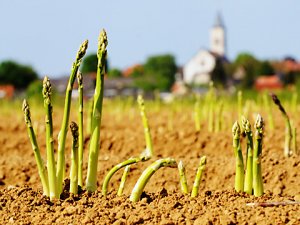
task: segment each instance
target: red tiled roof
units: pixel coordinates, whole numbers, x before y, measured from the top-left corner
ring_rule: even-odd
[[[255,82],[255,86],[256,90],[266,90],[266,89],[270,90],[277,89],[281,89],[283,88],[283,84],[279,78],[278,76],[274,75],[270,76],[261,76],[257,78]]]
[[[11,99],[13,97],[15,88],[14,87],[13,85],[0,85],[0,98],[4,98]]]

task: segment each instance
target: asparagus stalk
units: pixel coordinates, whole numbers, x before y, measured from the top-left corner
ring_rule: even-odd
[[[25,99],[24,98],[23,105],[23,109],[22,107],[24,114],[25,122],[27,126],[27,130],[34,154],[35,159],[37,164],[39,174],[43,188],[43,191],[44,195],[49,196],[49,184],[47,175],[47,171],[40,153],[40,150],[37,142],[35,133],[32,125],[31,116],[29,105]]]
[[[180,177],[180,184],[181,190],[183,194],[188,194],[188,187],[187,180],[185,172],[185,167],[182,161],[181,160],[178,164],[178,168]]]
[[[70,127],[70,128],[72,135],[73,138],[71,156],[71,161],[72,159],[70,174],[70,193],[77,194],[78,192],[78,171],[79,173],[78,166],[78,161],[79,157],[78,150],[78,139],[79,135],[78,130],[78,126],[75,122],[71,122]]]
[[[50,200],[52,200],[56,198],[59,198],[59,195],[57,191],[56,180],[55,168],[54,147],[53,130],[52,109],[51,98],[52,90],[50,80],[46,76],[43,81],[43,89],[44,105],[46,112],[45,122],[46,124],[46,137],[47,159],[47,164],[48,172],[49,186]]]
[[[142,153],[141,157],[151,158],[153,155],[153,148],[151,135],[149,126],[147,117],[145,111],[145,106],[143,97],[140,95],[138,95],[137,101],[139,106],[140,112],[140,116],[141,114],[144,130],[144,132],[146,144],[146,148],[144,152]]]
[[[77,75],[78,86],[79,100],[79,120],[78,129],[79,133],[78,146],[78,185],[82,187],[83,187],[83,176],[82,172],[83,168],[83,147],[84,143],[83,124],[83,78],[81,72],[78,72]]]
[[[144,188],[153,174],[160,168],[163,167],[173,167],[171,168],[177,167],[177,164],[175,160],[171,158],[163,158],[165,159],[160,159],[151,164],[148,168],[145,169],[135,185],[132,191],[130,196],[130,200],[133,202],[135,202],[139,201],[141,195],[144,189]]]
[[[89,100],[88,109],[87,123],[86,130],[86,135],[89,136],[91,135],[92,125],[93,110],[94,104],[94,100],[93,98]]]
[[[98,159],[100,143],[100,131],[102,112],[103,94],[104,76],[106,68],[105,69],[107,51],[106,48],[108,43],[107,40],[107,36],[105,30],[101,30],[98,41],[98,50],[97,54],[98,60],[97,70],[96,85],[94,96],[94,101],[92,121],[91,140],[89,150],[88,173],[87,171],[86,189],[90,192],[94,192],[97,188],[97,177]]]
[[[254,195],[258,197],[259,196],[263,195],[264,189],[263,191],[263,186],[262,171],[261,167],[262,147],[263,131],[264,123],[263,118],[259,115],[258,114],[255,124],[256,131],[255,132],[255,139],[256,141],[254,146],[253,161],[253,185]]]
[[[246,167],[245,178],[244,191],[249,194],[252,194],[253,188],[253,167],[252,169],[253,163],[253,134],[252,134],[250,122],[244,117],[242,117],[242,125],[247,138],[246,160]]]
[[[139,157],[135,158],[131,158],[114,166],[108,173],[105,177],[102,187],[102,193],[105,197],[107,195],[107,191],[109,183],[109,182],[114,174],[119,170],[122,168],[132,164],[140,162],[140,161],[144,159],[142,159]]]
[[[223,118],[222,120],[223,106],[223,102],[220,102],[220,103],[217,108],[215,123],[215,132],[219,132],[221,130],[222,124]]]
[[[206,156],[204,156],[200,158],[200,160],[199,164],[195,178],[191,195],[191,197],[196,197],[198,196],[199,188],[201,180],[202,175],[205,168],[206,162]]]
[[[194,106],[194,118],[196,131],[200,131],[201,127],[200,120],[200,101],[198,97],[197,99]]]
[[[299,152],[297,144],[297,129],[294,125],[293,132],[293,148],[296,155],[299,155]]]
[[[263,96],[264,105],[265,105],[268,115],[268,119],[269,125],[270,130],[274,130],[274,121],[272,111],[270,104],[269,98],[267,94],[265,93]]]
[[[58,148],[57,169],[56,174],[57,178],[58,188],[59,195],[62,191],[62,187],[65,171],[65,144],[68,128],[71,103],[71,99],[73,86],[78,69],[80,66],[82,59],[86,52],[86,50],[88,46],[88,42],[86,39],[81,45],[77,53],[76,59],[75,60],[73,64],[66,91],[65,100],[64,111],[61,129],[59,134],[58,143]]]
[[[130,166],[132,165],[127,165],[124,170],[121,180],[120,185],[118,190],[117,195],[120,196],[123,194],[123,189],[124,191],[125,183],[127,178],[127,174],[128,175],[130,171]]]
[[[285,133],[285,140],[284,151],[284,155],[287,157],[291,156],[292,153],[291,148],[292,134],[292,130],[289,118],[286,112],[277,96],[275,94],[271,93],[271,96],[273,101],[278,107],[285,119],[285,124],[286,128]]]
[[[239,192],[244,190],[244,168],[242,152],[240,142],[240,136],[241,130],[240,132],[240,127],[237,121],[236,121],[233,126],[232,128],[233,138],[233,143],[234,153],[236,162],[236,166],[235,185],[235,190]]]
[[[243,99],[243,94],[241,90],[239,90],[237,94],[237,98],[238,110],[238,120],[240,120],[242,116],[243,112],[242,113],[243,109],[242,105]]]
[[[209,132],[213,132],[214,124],[214,112],[215,100],[214,89],[213,82],[210,82],[209,84],[208,101],[208,130]]]

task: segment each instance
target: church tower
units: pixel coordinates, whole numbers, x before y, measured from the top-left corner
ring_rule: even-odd
[[[218,13],[216,19],[215,23],[210,32],[210,51],[219,55],[220,56],[225,56],[226,54],[226,34],[225,29],[220,13]]]

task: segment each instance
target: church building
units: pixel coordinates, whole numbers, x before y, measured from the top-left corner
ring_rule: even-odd
[[[203,85],[208,84],[212,79],[211,75],[218,62],[228,61],[226,59],[226,30],[224,25],[220,14],[218,14],[214,25],[210,31],[210,49],[206,50],[202,49],[191,59],[184,65],[183,70],[183,79],[186,84]]]

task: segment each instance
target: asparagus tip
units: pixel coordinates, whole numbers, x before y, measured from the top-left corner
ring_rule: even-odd
[[[207,156],[202,156],[200,159],[200,164],[201,166],[206,165],[207,160],[206,157]]]
[[[99,51],[105,51],[106,48],[108,44],[107,35],[105,30],[103,29],[102,29],[99,35],[98,43],[99,49]]]
[[[182,160],[180,160],[178,164],[178,168],[181,170],[184,170],[185,168]]]
[[[234,137],[239,137],[241,130],[240,132],[240,127],[238,121],[236,121],[233,126],[232,128],[232,132]]]
[[[78,126],[73,120],[70,124],[70,128],[72,135],[74,138],[78,138],[79,134],[78,133]]]
[[[22,109],[24,113],[25,119],[25,121],[26,123],[30,121],[30,110],[29,105],[26,99],[23,100]]]
[[[83,58],[83,57],[86,53],[86,51],[88,47],[88,40],[85,40],[80,46],[80,47],[77,54],[77,60],[79,60]]]
[[[251,125],[248,119],[243,116],[242,117],[242,126],[245,131],[245,132],[249,132],[251,129]]]
[[[255,124],[255,128],[258,130],[261,129],[263,129],[264,123],[264,121],[260,114],[258,114],[256,120]]]
[[[43,95],[44,99],[48,99],[50,98],[52,93],[52,89],[50,81],[48,77],[46,76],[45,75],[43,82]]]

